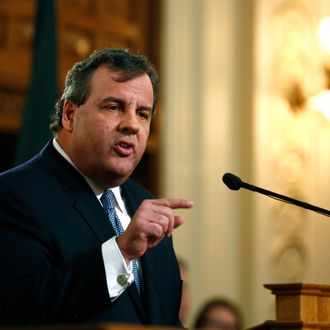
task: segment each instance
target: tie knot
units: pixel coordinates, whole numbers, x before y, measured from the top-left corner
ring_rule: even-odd
[[[101,199],[100,199],[104,208],[107,209],[115,209],[116,201],[115,202],[115,197],[111,189],[109,189],[105,191],[101,197]]]

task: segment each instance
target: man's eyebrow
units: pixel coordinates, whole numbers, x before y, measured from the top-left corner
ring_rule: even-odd
[[[146,106],[141,106],[137,108],[140,110],[142,110],[152,112],[152,107]]]
[[[120,105],[124,105],[125,103],[125,101],[119,98],[113,97],[109,96],[111,97],[107,97],[101,100],[100,101],[101,104],[104,104],[110,102],[114,102],[119,104]],[[142,105],[138,107],[139,110],[143,110],[151,112],[153,112],[153,110],[152,106],[144,105]]]
[[[114,97],[107,97],[99,101],[102,103],[113,102],[115,102],[120,104],[124,104],[124,101],[121,99]]]

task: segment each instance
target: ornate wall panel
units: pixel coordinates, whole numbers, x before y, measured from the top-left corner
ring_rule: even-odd
[[[254,146],[256,151],[255,168],[255,181],[261,183],[270,189],[291,197],[327,208],[330,204],[330,173],[323,168],[329,168],[330,132],[330,122],[318,112],[311,111],[309,100],[317,93],[327,87],[323,83],[321,53],[316,34],[318,21],[328,13],[320,10],[322,1],[296,0],[282,0],[264,1],[257,1],[256,46],[255,123],[256,131]],[[272,297],[268,296],[257,287],[264,283],[314,282],[328,284],[330,273],[326,276],[319,271],[329,257],[319,247],[325,244],[324,237],[317,235],[321,227],[324,232],[330,232],[322,217],[310,211],[273,200],[265,201],[255,195],[256,217],[255,221],[256,243],[255,257],[258,267],[255,271],[255,287],[260,296],[255,301],[255,314],[271,315],[274,303]]]
[[[106,47],[126,48],[133,52],[145,53],[158,68],[159,61],[159,15],[160,1],[146,0],[55,0],[57,6],[59,73],[59,89],[61,90],[67,71],[73,63],[89,55],[93,50]],[[11,134],[15,138],[20,129],[22,113],[25,103],[25,97],[29,81],[32,50],[34,34],[35,0],[1,0],[0,6],[0,142],[2,146],[1,134]],[[158,189],[157,170],[157,158],[159,145],[157,124],[157,120],[153,125],[148,152],[142,163],[152,170],[147,174],[138,168],[139,176],[144,183],[156,193]],[[7,156],[3,154],[0,162],[0,170],[4,169],[1,163],[9,164]]]

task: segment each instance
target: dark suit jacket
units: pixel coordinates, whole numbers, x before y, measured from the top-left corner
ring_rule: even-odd
[[[26,163],[0,175],[0,324],[29,324],[107,321],[111,322],[142,323],[158,325],[180,325],[178,317],[181,295],[181,283],[178,266],[170,238],[164,238],[158,246],[148,251],[141,259],[144,286],[143,295],[138,295],[135,285],[130,286],[119,298],[112,303],[109,298],[101,249],[101,244],[115,235],[102,207],[86,181],[54,148],[49,142],[42,152]],[[153,196],[133,180],[129,180],[121,186],[123,196],[128,212],[132,215],[143,200]]]

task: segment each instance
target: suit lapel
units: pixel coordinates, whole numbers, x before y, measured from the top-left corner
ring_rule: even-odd
[[[145,323],[147,321],[147,317],[145,307],[146,306],[145,301],[145,285],[144,270],[143,263],[140,258],[140,265],[142,270],[143,288],[141,293],[139,294],[135,285],[131,285],[127,290],[135,306],[139,311]],[[130,186],[128,181],[121,186],[121,194],[125,203],[126,209],[131,218],[132,218],[136,210],[142,201],[140,196],[131,191]]]
[[[81,195],[77,197],[75,202],[73,206],[76,210],[84,219],[90,227],[101,243],[116,235],[114,230],[101,205],[94,194],[93,192],[92,195],[88,194]]]
[[[115,233],[100,203],[92,190],[82,175],[57,152],[50,141],[46,146],[41,153],[41,160],[46,163],[47,167],[53,170],[64,190],[68,195],[70,201],[71,199],[73,209],[81,215],[81,216],[87,223],[100,242],[103,243],[111,237],[115,235]]]
[[[147,251],[144,256],[140,258],[143,280],[143,294],[142,296],[145,302],[144,306],[148,306],[148,310],[144,311],[144,313],[147,313],[148,323],[158,324],[161,318],[160,315],[160,298],[159,289],[155,280],[156,278],[156,272],[154,269],[153,262],[151,254]],[[121,188],[122,195],[124,199],[126,208],[131,218],[145,197],[138,194],[130,188],[130,183],[128,180]],[[141,298],[138,293],[134,285],[134,290],[131,294],[133,299],[140,298],[139,301],[141,304]]]
[[[154,269],[152,257],[150,255],[147,251],[144,256],[140,259],[142,264],[144,284],[144,291],[146,303],[146,306],[148,306],[147,314],[148,316],[148,323],[155,324],[159,324],[159,322],[162,318],[161,315],[161,311],[160,300],[161,302],[160,292],[157,281],[156,282],[157,277],[156,272]]]

